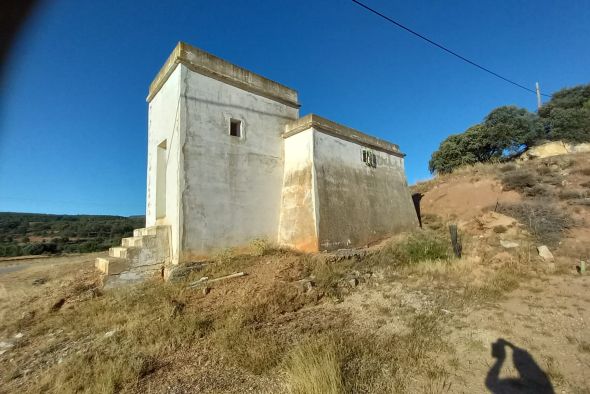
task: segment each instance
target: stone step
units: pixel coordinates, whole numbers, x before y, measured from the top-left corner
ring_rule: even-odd
[[[158,232],[161,232],[168,231],[168,226],[164,226],[160,225],[161,226],[154,226],[143,228],[136,229],[132,232],[134,237],[143,236],[154,236],[158,234]]]
[[[109,248],[109,255],[110,257],[123,258],[128,258],[128,248],[126,247],[113,247]]]
[[[114,257],[105,257],[107,258],[97,257],[95,263],[95,267],[105,275],[115,275],[127,270],[130,268],[130,262],[126,259]]]
[[[143,236],[138,236],[123,238],[122,241],[122,246],[125,247],[143,247],[145,241],[153,239],[157,236],[153,235],[145,235]]]
[[[147,228],[143,228],[135,229],[133,231],[133,236],[135,237],[139,237],[145,235],[155,235],[149,233],[154,231],[150,231],[150,227]]]

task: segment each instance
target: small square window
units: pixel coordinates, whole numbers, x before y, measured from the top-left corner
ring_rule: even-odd
[[[241,123],[243,123],[239,120],[231,119],[230,122],[230,128],[229,132],[230,136],[239,137],[241,137],[242,133],[242,127]]]
[[[362,161],[368,166],[374,168],[376,168],[376,157],[375,153],[369,150],[362,150]]]

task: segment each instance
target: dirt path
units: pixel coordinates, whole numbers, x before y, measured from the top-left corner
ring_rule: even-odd
[[[448,339],[456,348],[458,362],[451,392],[464,393],[484,392],[505,393],[517,392],[546,393],[587,393],[590,386],[590,335],[587,324],[590,319],[590,278],[572,276],[554,276],[524,284],[521,288],[509,294],[508,298],[494,306],[471,312],[458,320],[458,325]]]

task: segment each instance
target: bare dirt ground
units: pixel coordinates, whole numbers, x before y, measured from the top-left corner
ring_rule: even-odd
[[[577,271],[578,259],[590,256],[589,207],[583,193],[573,194],[568,190],[581,190],[590,179],[590,161],[587,155],[559,161],[523,164],[517,168],[478,167],[419,186],[423,196],[424,230],[396,237],[376,247],[348,255],[330,254],[308,255],[258,246],[249,253],[222,253],[193,277],[178,283],[162,283],[157,280],[136,286],[104,290],[92,266],[96,254],[0,262],[0,393],[24,392],[273,393],[590,393],[590,277]],[[538,223],[533,209],[528,221],[505,214],[523,212],[506,204],[524,204],[545,208],[553,206],[573,219],[566,222],[558,214],[548,226],[548,216]],[[450,254],[447,223],[459,224],[464,254],[459,260]],[[186,286],[202,276],[218,277],[241,270],[248,275],[212,284],[205,289]],[[554,259],[544,260],[538,254],[539,238],[548,234]],[[535,182],[521,182],[523,175],[517,171],[534,172]],[[494,212],[499,196],[508,209]],[[506,191],[510,182],[522,189]],[[533,185],[547,181],[543,190]]]
[[[436,352],[428,362],[441,366],[436,368],[415,365],[430,372],[432,376],[424,376],[410,365],[402,387],[404,392],[446,392],[455,393],[498,392],[553,392],[531,384],[527,379],[549,382],[554,392],[577,393],[589,392],[590,338],[587,323],[590,319],[590,278],[578,274],[573,270],[557,274],[546,274],[530,279],[498,300],[492,299],[476,306],[457,301],[455,296],[440,297],[446,292],[455,289],[441,288],[437,276],[425,278],[423,271],[401,273],[373,274],[340,299],[315,300],[294,290],[290,298],[265,307],[272,316],[261,329],[270,331],[263,336],[275,336],[288,343],[295,340],[286,338],[344,329],[367,333],[376,340],[412,332],[408,325],[413,316],[434,316],[439,322],[434,330],[425,332],[444,344],[435,346]],[[267,375],[235,366],[227,368],[226,353],[214,351],[212,355],[207,347],[216,347],[206,337],[197,348],[180,348],[159,360],[160,367],[124,391],[173,392],[242,392],[247,389],[256,392],[284,392],[286,378],[280,373]],[[44,301],[43,297],[51,294],[47,307],[60,297],[60,291],[92,266],[94,255],[68,257],[58,257],[34,262],[20,261],[24,269],[0,274],[2,320],[13,316],[6,316],[7,310],[19,307],[25,315],[28,311],[27,306]],[[0,362],[6,372],[15,363],[17,371],[3,387],[0,392],[38,391],[32,381],[68,356],[69,346],[82,352],[85,346],[54,327],[56,334],[68,337],[62,349],[58,346],[41,356],[46,345],[38,340],[59,343],[50,332],[32,334],[25,328],[18,332],[3,332],[3,342],[16,345],[4,349]],[[296,276],[297,267],[281,258],[269,258],[260,266],[250,266],[248,278],[227,282],[215,288],[206,296],[197,291],[185,295],[184,302],[196,310],[230,307],[227,303],[242,299],[262,297],[273,288],[271,282]],[[528,356],[517,358],[512,347],[505,345],[506,356],[497,374],[493,366],[499,362],[492,354],[492,346],[500,340],[504,340]],[[248,346],[262,347],[264,351],[284,351],[258,336],[233,337],[227,339],[248,341]],[[110,331],[103,328],[98,332],[84,334],[99,342]],[[84,302],[84,298],[79,301],[69,300],[74,309]],[[34,286],[33,281],[40,278],[48,280],[43,284]],[[258,362],[261,357],[249,355],[250,362]],[[242,346],[236,346],[235,352],[243,351]]]

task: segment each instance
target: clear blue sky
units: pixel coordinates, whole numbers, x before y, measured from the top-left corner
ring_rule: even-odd
[[[298,90],[302,115],[312,112],[399,144],[407,155],[406,166],[409,183],[430,177],[426,166],[431,154],[447,135],[459,132],[480,121],[493,107],[514,104],[535,110],[535,97],[453,58],[369,13],[347,0],[317,1],[69,1],[55,0],[42,3],[21,31],[8,62],[0,91],[0,211],[22,211],[52,213],[143,214],[145,201],[147,107],[145,99],[149,84],[179,39],[185,41],[221,57]],[[539,80],[544,91],[549,93],[566,86],[590,82],[590,3],[586,0],[561,1],[547,0],[524,1],[470,0],[394,2],[383,0],[365,0],[369,5],[482,64],[528,86]]]

